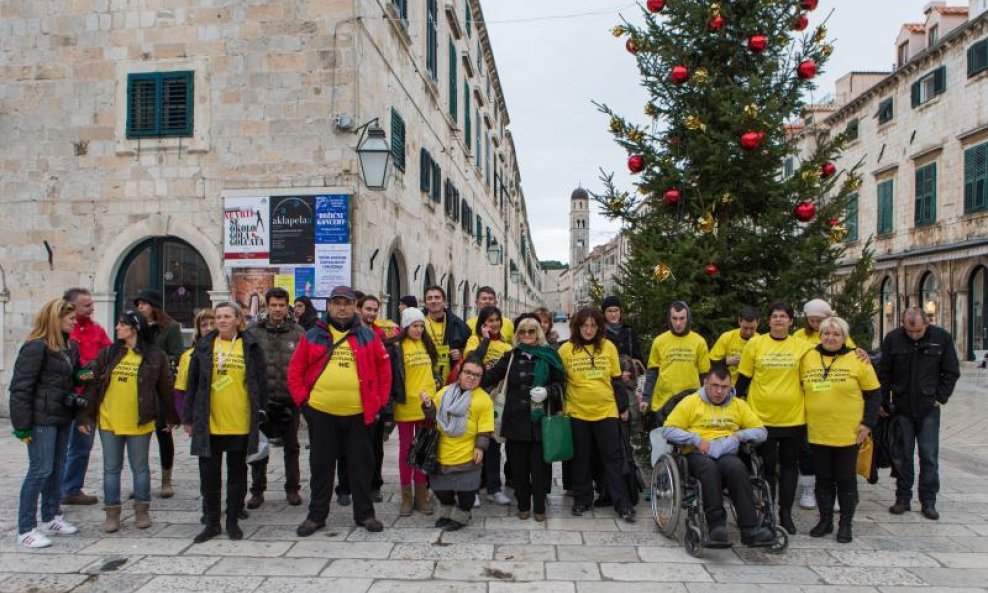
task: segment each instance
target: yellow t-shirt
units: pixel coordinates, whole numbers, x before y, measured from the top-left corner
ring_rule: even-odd
[[[500,332],[501,339],[505,342],[513,344],[514,328],[513,322],[507,317],[502,317],[502,326]],[[466,321],[472,335],[474,335],[476,331],[476,324],[478,320],[478,316],[474,316]]]
[[[775,428],[805,425],[805,417],[799,373],[799,365],[804,354],[813,347],[807,342],[792,335],[783,340],[775,340],[769,333],[750,339],[744,350],[738,372],[752,378],[746,401],[766,425]]]
[[[665,421],[664,426],[676,427],[694,433],[708,441],[732,435],[743,429],[762,427],[762,422],[746,402],[734,396],[726,405],[718,406],[704,401],[698,392],[683,399],[673,410]]]
[[[242,339],[236,338],[232,343],[217,337],[214,342],[210,398],[210,434],[219,435],[245,435],[250,433],[251,412],[246,380],[246,367]],[[221,364],[221,353],[225,358],[225,364]]]
[[[419,395],[423,390],[431,398],[435,396],[436,388],[432,365],[432,361],[422,340],[413,340],[406,338],[401,342],[405,375],[405,403],[394,403],[394,416],[396,421],[403,422],[424,420],[425,416],[421,408],[422,402]]]
[[[463,435],[456,437],[447,437],[439,427],[441,435],[438,450],[438,460],[440,464],[449,466],[463,464],[472,461],[476,437],[479,433],[492,433],[494,429],[494,407],[490,396],[481,387],[472,391],[470,407],[467,416],[467,428]],[[433,404],[438,412],[442,398],[450,390],[447,385],[433,397]]]
[[[379,318],[374,320],[374,326],[384,331],[385,335],[389,338],[397,334],[399,329],[395,323],[389,319],[383,318]]]
[[[793,335],[808,342],[813,346],[815,346],[821,343],[821,339],[820,332],[813,332],[807,328],[803,328],[796,331]],[[846,346],[851,349],[857,348],[856,344],[850,336],[846,340]]]
[[[452,370],[452,364],[449,356],[450,348],[444,341],[446,326],[446,317],[444,316],[443,320],[438,322],[432,319],[431,315],[425,314],[426,321],[425,328],[437,349],[438,355],[437,366],[441,377],[444,381]]]
[[[618,411],[611,379],[622,375],[617,347],[610,340],[604,339],[598,351],[592,346],[578,346],[571,342],[567,342],[561,346],[558,352],[566,372],[565,412],[576,419],[592,421],[618,417]]]
[[[188,374],[192,353],[194,352],[194,348],[190,348],[181,355],[179,360],[174,385],[174,390],[179,391],[185,391],[187,388]]]
[[[835,447],[847,447],[855,444],[857,428],[862,422],[864,411],[863,391],[879,390],[880,384],[873,366],[858,359],[854,352],[834,356],[825,356],[815,348],[805,353],[801,360],[800,373],[803,388],[808,439],[810,443]]]
[[[334,350],[330,361],[316,382],[310,394],[309,405],[313,408],[322,412],[339,416],[349,416],[363,413],[363,405],[360,393],[360,386],[354,354],[348,340],[339,343]],[[343,337],[344,333],[330,327],[332,343],[336,343]]]
[[[511,343],[500,340],[490,340],[488,348],[483,360],[485,367],[491,365],[496,362],[512,349]],[[481,338],[473,334],[468,340],[464,350],[464,359],[468,354],[480,348]]]
[[[724,333],[718,338],[710,352],[709,357],[711,361],[722,361],[732,357],[740,357],[745,347],[749,340],[741,338],[741,331],[739,328]],[[731,376],[732,384],[736,384],[738,373],[738,366],[728,366]],[[757,337],[759,334],[756,332],[751,338]]]
[[[129,348],[126,354],[111,372],[110,382],[100,406],[99,417],[99,424],[100,428],[118,435],[144,435],[153,431],[155,425],[154,420],[139,426],[138,403],[138,371],[142,361],[142,356]]]
[[[684,336],[678,336],[667,330],[653,341],[648,362],[648,368],[659,368],[659,377],[652,396],[651,410],[657,411],[675,394],[688,389],[696,389],[700,388],[699,375],[710,371],[710,363],[707,345],[700,335],[692,331]]]

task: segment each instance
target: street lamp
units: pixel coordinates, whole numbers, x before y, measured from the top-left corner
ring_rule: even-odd
[[[498,244],[496,240],[492,240],[491,245],[487,249],[487,260],[490,265],[498,265],[501,261],[502,247]]]
[[[365,185],[371,190],[384,190],[388,184],[391,157],[392,153],[384,131],[380,126],[376,117],[359,128],[361,135],[356,151],[360,162],[361,170]]]
[[[513,269],[510,273],[510,278],[512,282],[516,284],[520,282],[521,278],[521,274],[519,270],[515,269]]]

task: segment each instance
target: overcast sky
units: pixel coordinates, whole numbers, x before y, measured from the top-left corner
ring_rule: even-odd
[[[624,50],[624,40],[614,39],[609,30],[620,21],[619,12],[634,20],[640,19],[635,3],[612,0],[569,0],[565,1],[489,0],[482,3],[510,116],[510,125],[520,160],[521,176],[538,256],[542,260],[568,261],[568,213],[570,192],[579,185],[599,191],[599,168],[614,170],[622,180],[627,180],[626,155],[614,142],[607,128],[608,119],[597,111],[590,101],[605,102],[626,116],[644,118],[645,95],[633,57]],[[903,22],[921,22],[927,0],[821,0],[819,8],[809,16],[813,27],[829,16],[828,29],[836,49],[813,97],[819,99],[832,92],[835,80],[850,70],[889,70],[894,58],[894,41]],[[591,244],[605,243],[618,228],[595,211],[591,218]],[[948,0],[948,5],[968,5],[967,0]]]

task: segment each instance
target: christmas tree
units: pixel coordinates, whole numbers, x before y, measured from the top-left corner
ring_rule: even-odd
[[[624,117],[603,104],[598,107],[610,117],[610,130],[629,155],[627,166],[636,179],[634,192],[621,191],[608,173],[603,176],[604,191],[595,196],[607,216],[621,221],[630,241],[630,254],[621,271],[620,290],[635,325],[647,337],[665,330],[667,304],[684,299],[694,311],[694,328],[710,338],[735,326],[737,312],[744,304],[765,307],[779,300],[796,306],[818,296],[856,308],[836,313],[850,318],[855,339],[867,339],[875,304],[870,285],[870,251],[858,263],[853,273],[831,285],[844,251],[844,219],[847,197],[861,185],[856,170],[838,171],[833,162],[845,141],[843,134],[819,134],[810,154],[798,155],[795,133],[805,114],[807,94],[832,51],[824,24],[808,28],[818,0],[734,0],[716,3],[705,0],[650,0],[642,7],[643,24],[622,23],[612,30],[635,58],[649,96],[643,117]],[[792,171],[783,170],[787,157],[792,157]]]

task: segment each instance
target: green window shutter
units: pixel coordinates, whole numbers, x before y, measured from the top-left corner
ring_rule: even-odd
[[[984,39],[969,47],[967,52],[968,70],[968,77],[971,77],[987,69],[988,69],[988,39]]]
[[[476,231],[475,238],[479,246],[482,241],[483,222],[480,215],[476,215]]]
[[[884,100],[879,104],[878,113],[878,120],[879,124],[887,122],[894,118],[893,99],[894,98],[890,97]]]
[[[438,203],[441,201],[441,193],[440,195],[442,177],[441,172],[441,168],[438,162],[433,161],[432,174],[431,197],[433,202]]]
[[[457,65],[456,47],[451,37],[449,40],[449,79],[448,83],[449,101],[448,111],[454,122],[458,120],[458,88]]]
[[[161,99],[159,136],[190,136],[193,131],[193,108],[194,86],[193,72],[187,72],[163,73],[160,78],[160,95]]]
[[[970,213],[988,209],[988,143],[984,143],[966,150],[964,156],[964,213]]]
[[[391,108],[392,157],[395,168],[403,172],[405,171],[406,163],[406,153],[405,122],[395,108]]]
[[[424,193],[429,193],[431,182],[431,154],[423,147],[420,151],[420,190]]]
[[[426,37],[426,65],[428,73],[433,80],[437,80],[438,62],[438,17],[437,0],[427,0]]]
[[[878,223],[877,234],[882,235],[892,232],[893,228],[893,180],[888,180],[878,184],[878,214],[877,221]]]
[[[152,73],[148,74],[129,74],[127,92],[127,119],[126,134],[128,138],[152,137],[157,135],[158,125],[158,74]]]
[[[914,108],[920,105],[921,99],[921,81],[917,81],[912,84],[911,89],[911,103]]]
[[[857,241],[859,237],[858,230],[858,204],[859,198],[857,192],[848,196],[846,208],[845,226],[847,230],[846,240],[849,242]]]
[[[934,95],[938,95],[944,93],[946,89],[946,66],[941,66],[935,70],[933,74],[934,86]]]
[[[849,141],[857,140],[859,135],[859,120],[856,118],[848,122],[845,131],[846,136]]]
[[[194,72],[189,71],[158,73],[137,73],[128,75],[127,84],[127,119],[126,134],[128,138],[191,136],[194,128]]]
[[[916,226],[930,224],[935,221],[936,179],[936,164],[934,163],[916,170],[915,175],[916,192],[914,220]]]
[[[469,149],[472,143],[472,130],[471,113],[469,87],[468,81],[464,78],[464,91],[463,95],[464,99],[464,137],[466,146]]]
[[[472,22],[473,24],[472,12],[469,4],[469,0],[464,0],[465,8],[465,27],[467,36],[470,37],[472,34]]]

